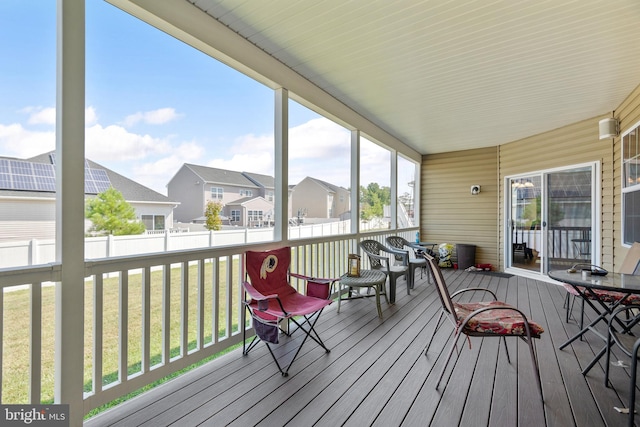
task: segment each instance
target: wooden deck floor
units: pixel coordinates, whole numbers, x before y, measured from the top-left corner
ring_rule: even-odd
[[[426,358],[423,352],[434,326],[440,304],[435,288],[417,275],[416,287],[408,297],[404,280],[400,279],[396,305],[383,304],[384,321],[379,321],[373,298],[344,302],[338,315],[335,303],[325,311],[318,323],[319,332],[332,352],[327,354],[314,343],[306,343],[286,378],[282,377],[262,342],[246,358],[237,350],[87,421],[86,426],[227,426],[409,426],[624,426],[627,418],[613,409],[626,406],[629,372],[613,367],[611,377],[615,389],[604,387],[604,358],[585,377],[580,372],[604,342],[591,333],[563,350],[557,348],[578,330],[575,320],[565,324],[563,303],[566,293],[562,287],[516,276],[509,278],[445,269],[445,277],[452,292],[460,288],[477,286],[491,288],[502,299],[517,306],[545,327],[546,332],[536,341],[545,403],[541,404],[535,384],[527,345],[517,339],[507,339],[512,360],[510,365],[499,340],[475,338],[466,343],[447,383],[435,389],[450,328],[441,327]],[[289,352],[300,337],[279,345],[278,354]]]

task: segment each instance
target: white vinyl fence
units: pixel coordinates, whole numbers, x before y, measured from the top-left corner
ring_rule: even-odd
[[[85,242],[85,260],[124,256],[128,256],[171,251],[237,245],[273,241],[273,228],[255,228],[249,229],[239,228],[231,230],[187,232],[173,233],[169,232],[138,235],[94,237],[86,237]],[[0,268],[18,267],[47,264],[55,262],[55,241],[51,239],[41,240],[30,240],[0,243]],[[350,233],[350,221],[294,226],[289,228],[289,239],[318,237],[346,234]]]

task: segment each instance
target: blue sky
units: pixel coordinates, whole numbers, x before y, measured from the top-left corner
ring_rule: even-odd
[[[206,55],[100,0],[87,0],[86,59],[86,157],[164,194],[166,185],[182,164],[187,163],[273,175],[273,91]],[[0,52],[4,58],[0,67],[0,155],[25,158],[55,149],[55,82],[56,0],[0,0]],[[308,175],[339,185],[349,187],[349,133],[343,128],[294,103],[290,108],[290,183],[295,183]],[[388,172],[381,174],[381,161],[388,165],[388,152],[385,161],[384,150],[363,150],[362,184],[374,181],[389,186]]]

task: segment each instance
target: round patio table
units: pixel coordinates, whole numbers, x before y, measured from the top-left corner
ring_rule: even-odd
[[[385,285],[387,276],[384,272],[377,270],[360,270],[360,277],[352,277],[345,274],[339,278],[339,283],[338,314],[340,311],[340,304],[342,300],[347,300],[363,298],[375,296],[377,309],[379,318],[383,318],[380,301],[380,295],[384,295],[385,301],[388,302]],[[366,294],[364,295],[360,293],[360,288],[373,288],[375,292],[375,295]],[[346,298],[342,296],[342,286],[346,286],[348,289]],[[353,288],[358,288],[354,295]]]

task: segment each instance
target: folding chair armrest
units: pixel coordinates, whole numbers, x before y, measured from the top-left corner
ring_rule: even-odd
[[[330,285],[332,283],[339,280],[339,278],[318,278],[310,276],[303,275],[296,273],[291,273],[290,271],[289,276],[293,277],[307,281],[313,281],[317,283]]]
[[[278,294],[264,295],[262,294],[253,287],[250,283],[245,281],[243,284],[244,289],[251,299],[257,301],[265,301],[271,299],[278,299]]]
[[[494,300],[497,301],[497,297],[495,293],[492,291],[488,289],[484,288],[466,288],[457,291],[450,295],[452,299],[458,295],[471,291],[481,291],[489,293],[493,296]]]

